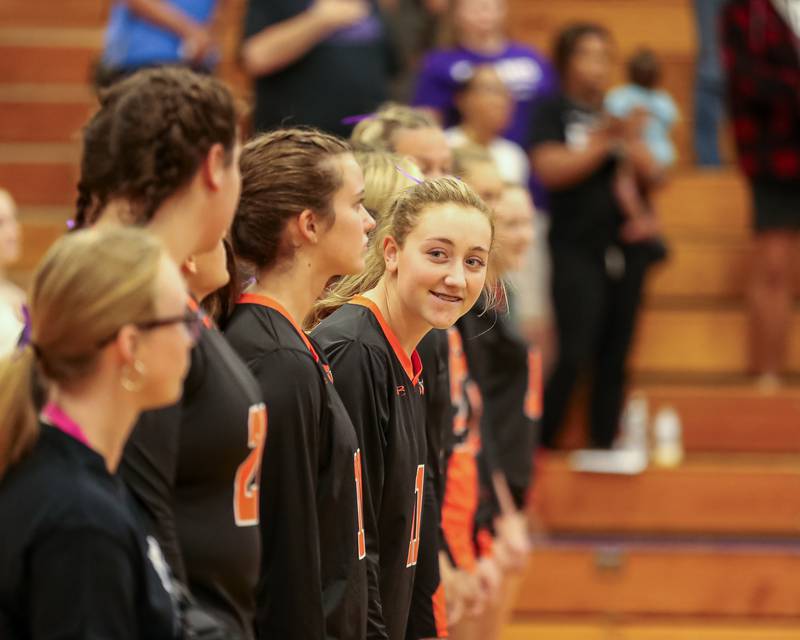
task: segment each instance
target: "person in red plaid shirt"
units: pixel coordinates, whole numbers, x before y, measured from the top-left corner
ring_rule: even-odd
[[[750,292],[751,330],[751,367],[763,385],[775,387],[783,370],[792,298],[792,266],[794,249],[800,228],[800,2],[796,0],[731,0],[724,9],[721,26],[724,58],[728,79],[728,94],[740,165],[751,186],[754,210],[755,246]]]

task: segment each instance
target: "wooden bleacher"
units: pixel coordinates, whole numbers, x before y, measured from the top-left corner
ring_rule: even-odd
[[[675,134],[681,162],[671,183],[656,197],[672,252],[672,260],[652,274],[632,366],[635,385],[646,394],[653,409],[668,405],[676,407],[683,421],[688,459],[678,470],[651,470],[635,478],[612,478],[572,473],[561,454],[540,459],[536,503],[550,535],[534,556],[506,640],[791,640],[800,639],[800,560],[796,544],[800,530],[800,390],[788,389],[766,396],[746,384],[744,291],[749,247],[749,206],[746,186],[731,165],[719,171],[693,170],[690,142],[695,41],[689,0],[510,0],[512,35],[549,51],[555,31],[572,19],[597,20],[612,28],[621,61],[640,45],[649,45],[663,57],[664,83],[681,107],[683,118]],[[77,134],[93,103],[87,80],[99,49],[110,0],[0,1],[0,185],[10,189],[21,206],[25,254],[12,275],[23,283],[44,251],[63,232],[74,201],[78,153]],[[232,59],[244,0],[235,0],[226,34],[223,74],[242,96],[248,90]],[[800,320],[795,320],[789,360],[794,373],[800,373]],[[565,442],[578,447],[582,440],[582,417],[577,413]],[[725,156],[730,159],[730,142],[724,142]]]
[[[512,28],[516,37],[548,50],[558,29],[573,20],[595,20],[610,27],[622,59],[643,44],[658,51],[664,66],[664,84],[679,104],[683,117],[675,136],[680,158],[675,177],[655,200],[672,250],[670,261],[651,274],[631,366],[635,386],[646,395],[653,410],[672,405],[682,418],[688,460],[676,470],[651,469],[636,477],[605,476],[572,472],[565,454],[541,455],[534,502],[549,535],[534,554],[518,602],[515,621],[504,636],[505,640],[756,640],[800,638],[800,464],[800,390],[791,388],[767,395],[747,384],[747,321],[744,302],[750,234],[749,193],[732,164],[721,170],[693,170],[690,143],[695,42],[690,0],[560,0],[556,2],[512,1]],[[563,445],[575,448],[583,444],[583,402],[573,407]],[[792,326],[789,366],[793,373],[800,372],[800,318],[798,314]],[[731,161],[730,140],[723,140],[724,156]]]

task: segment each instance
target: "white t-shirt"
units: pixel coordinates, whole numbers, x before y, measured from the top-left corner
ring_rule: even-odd
[[[530,179],[530,167],[528,158],[522,148],[515,143],[504,138],[497,137],[489,144],[488,149],[504,181],[522,185],[527,187]],[[451,148],[455,149],[471,142],[461,127],[455,126],[444,131]]]

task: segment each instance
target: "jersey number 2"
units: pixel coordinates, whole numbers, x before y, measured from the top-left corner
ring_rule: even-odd
[[[251,450],[247,457],[237,469],[234,488],[234,515],[236,525],[241,527],[259,525],[259,495],[260,469],[264,445],[267,432],[267,412],[264,403],[250,406],[248,422],[248,446]]]
[[[424,482],[424,465],[419,465],[417,469],[415,484],[415,505],[412,522],[411,535],[407,560],[407,567],[415,566],[418,560],[420,541],[421,524],[423,500]]]
[[[356,490],[357,512],[357,527],[358,525],[357,537],[358,559],[361,560],[366,556],[366,549],[363,510],[363,489],[362,474],[361,453],[359,448],[354,452],[354,469]]]

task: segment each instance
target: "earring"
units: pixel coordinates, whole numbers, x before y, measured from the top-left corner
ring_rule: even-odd
[[[133,393],[140,391],[143,385],[146,370],[144,364],[138,360],[134,360],[133,365],[126,365],[123,370],[120,380],[121,386],[127,391]],[[131,369],[135,376],[131,378]]]

